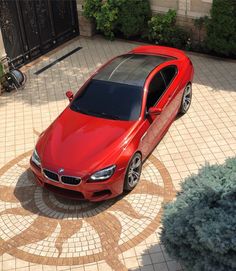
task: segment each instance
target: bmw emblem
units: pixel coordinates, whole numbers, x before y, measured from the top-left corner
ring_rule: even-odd
[[[59,174],[63,173],[64,171],[63,167],[62,169],[61,167],[58,171]]]

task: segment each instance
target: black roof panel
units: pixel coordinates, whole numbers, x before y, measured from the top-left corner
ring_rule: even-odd
[[[111,62],[99,71],[94,77],[94,79],[106,81],[121,83],[138,86],[143,86],[147,77],[152,70],[156,67],[162,63],[171,59],[167,57],[161,56],[150,55],[134,54],[126,54],[116,58]]]

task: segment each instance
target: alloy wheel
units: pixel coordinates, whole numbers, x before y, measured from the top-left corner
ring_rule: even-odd
[[[188,84],[185,89],[183,100],[183,108],[186,113],[189,108],[191,103],[192,89],[191,85],[189,84]]]
[[[140,155],[136,155],[131,162],[128,173],[128,182],[130,187],[135,187],[138,182],[140,178],[142,165],[141,157]]]

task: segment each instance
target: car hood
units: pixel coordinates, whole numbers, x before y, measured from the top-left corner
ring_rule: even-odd
[[[114,161],[109,161],[108,157],[116,151],[120,150],[122,145],[134,126],[135,121],[124,121],[105,119],[87,115],[72,111],[70,108],[66,108],[64,112],[56,119],[42,135],[39,140],[36,147],[41,160],[43,167],[48,167],[56,170],[60,168],[63,168],[67,170],[72,170],[81,174],[86,174],[97,168],[105,162],[110,163],[105,166],[113,165]]]

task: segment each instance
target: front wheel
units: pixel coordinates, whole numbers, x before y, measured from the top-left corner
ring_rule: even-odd
[[[129,164],[126,174],[124,184],[124,190],[126,191],[130,191],[136,186],[140,179],[142,168],[142,157],[140,153],[136,153],[132,158]]]
[[[188,110],[190,106],[192,98],[192,85],[189,83],[185,88],[181,104],[180,111],[178,111],[182,114],[185,114]]]

